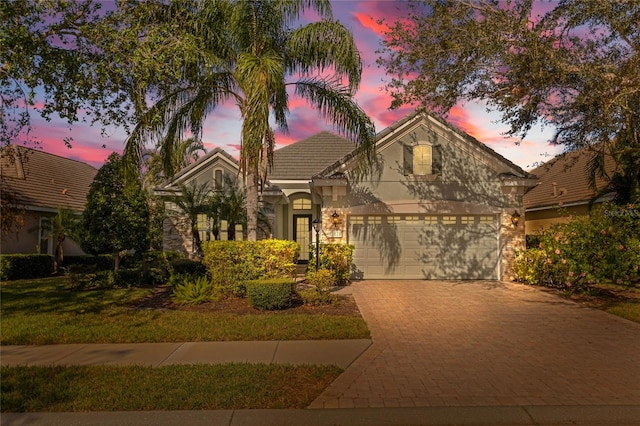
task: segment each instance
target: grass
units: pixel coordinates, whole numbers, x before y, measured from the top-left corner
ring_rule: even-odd
[[[604,309],[607,312],[620,317],[636,322],[640,323],[640,299],[635,301],[622,301],[613,303],[608,306]]]
[[[566,297],[623,318],[640,323],[640,288],[636,286],[625,286],[608,283],[601,283],[582,291],[564,292]]]
[[[36,367],[1,367],[0,404],[2,412],[70,412],[93,411],[170,410],[251,409],[303,408],[309,405],[342,371],[336,366],[293,366],[254,364],[224,364],[220,365],[177,365],[155,368],[138,366],[116,367],[112,366]]]
[[[0,343],[6,345],[32,345],[78,343],[129,343],[152,342],[219,341],[335,339],[369,338],[370,334],[363,318],[343,316],[305,315],[238,315],[210,312],[139,309],[129,307],[135,302],[149,295],[150,289],[131,288],[83,291],[69,291],[64,276],[37,280],[21,280],[2,283],[0,288],[2,324],[0,332]]]

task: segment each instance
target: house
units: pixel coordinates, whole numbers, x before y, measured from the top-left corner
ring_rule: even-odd
[[[353,143],[329,132],[323,132],[275,151],[273,166],[263,189],[262,202],[272,216],[272,237],[297,241],[302,246],[301,260],[306,261],[317,234],[321,242],[354,244],[353,277],[368,279],[500,279],[509,278],[515,249],[524,247],[524,227],[516,223],[524,215],[522,200],[524,193],[535,184],[535,177],[473,138],[440,119],[422,112],[414,112],[378,134],[376,144],[377,166],[367,175],[358,174],[358,159]],[[234,161],[220,151],[214,151],[180,173],[176,180],[207,179],[216,182],[215,173],[218,169],[235,173]],[[322,229],[316,233],[312,227],[314,220],[319,221]]]
[[[538,184],[524,195],[524,206],[526,214],[525,227],[526,235],[533,235],[538,231],[555,223],[564,223],[569,221],[569,216],[588,214],[589,206],[592,202],[598,203],[612,198],[612,194],[606,194],[594,200],[600,190],[607,186],[607,181],[596,175],[596,181],[597,191],[590,185],[588,174],[589,164],[596,155],[592,148],[587,147],[582,149],[562,154],[531,171],[538,179]],[[614,163],[610,156],[605,156],[605,169],[608,174],[612,174],[615,167]]]
[[[44,222],[55,215],[59,206],[80,213],[84,210],[87,194],[97,171],[94,167],[78,161],[62,157],[42,151],[21,146],[11,145],[1,148],[0,161],[3,195],[14,194],[17,202],[17,206],[25,224],[17,229],[13,228],[9,233],[1,235],[0,254],[17,253],[31,253],[54,254],[55,244],[54,238],[48,238]],[[71,256],[84,254],[78,245],[69,238],[63,242],[64,253]]]

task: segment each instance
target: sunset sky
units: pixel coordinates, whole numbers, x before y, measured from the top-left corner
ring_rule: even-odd
[[[392,99],[384,92],[384,85],[388,78],[376,64],[383,28],[377,21],[383,17],[390,23],[403,15],[404,2],[359,0],[361,1],[332,1],[334,18],[346,25],[354,35],[364,63],[362,82],[356,97],[358,102],[372,119],[378,132],[414,110],[409,106],[393,111],[388,109]],[[515,139],[510,139],[501,134],[508,128],[498,122],[499,115],[487,112],[482,104],[465,104],[454,107],[447,118],[449,122],[483,142],[508,159],[525,169],[530,169],[541,162],[547,161],[561,150],[548,144],[553,129],[534,129],[518,146]],[[40,140],[44,151],[86,162],[99,168],[112,151],[122,152],[126,135],[122,129],[107,129],[107,134],[103,136],[98,126],[73,125],[70,130],[67,123],[59,120],[45,121],[34,112],[32,116],[32,136]],[[216,110],[207,121],[203,135],[203,141],[208,151],[218,146],[234,156],[238,156],[240,129],[240,118],[236,105],[231,104]],[[326,122],[301,99],[291,96],[290,101],[289,134],[276,133],[277,146],[281,147],[313,135],[323,130],[333,130],[331,124]],[[73,138],[71,149],[66,148],[63,139],[69,137]]]

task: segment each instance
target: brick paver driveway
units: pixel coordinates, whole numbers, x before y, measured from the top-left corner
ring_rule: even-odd
[[[373,345],[356,361],[312,404],[309,408],[362,407],[505,405],[611,405],[640,404],[640,325],[597,310],[587,308],[533,288],[515,284],[496,282],[365,281],[355,283],[345,290],[352,292],[372,333]]]

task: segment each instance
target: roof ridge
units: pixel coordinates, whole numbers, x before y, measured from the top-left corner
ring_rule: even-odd
[[[82,165],[90,167],[93,169],[98,170],[97,168],[83,161],[71,158],[45,151],[44,149],[37,149],[20,145],[10,144],[2,147],[1,149],[5,149],[8,147],[14,147],[20,150],[32,151],[33,152],[40,153],[56,157],[64,160],[71,161],[78,163]]]

